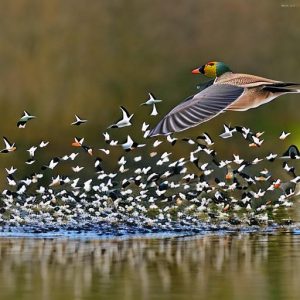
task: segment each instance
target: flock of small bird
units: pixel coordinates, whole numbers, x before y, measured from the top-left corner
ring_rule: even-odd
[[[42,164],[35,159],[35,153],[48,147],[49,141],[42,141],[28,148],[29,159],[25,162],[29,171],[38,164],[38,171],[24,178],[17,178],[18,169],[14,166],[6,169],[7,187],[3,190],[0,200],[0,224],[14,226],[30,224],[73,224],[107,222],[113,224],[122,223],[142,227],[170,229],[179,226],[199,226],[205,222],[215,223],[219,221],[226,221],[232,224],[258,224],[269,221],[280,209],[290,208],[299,194],[300,176],[297,172],[296,165],[300,158],[298,147],[291,144],[284,153],[270,153],[264,156],[246,160],[238,154],[234,154],[226,160],[220,159],[214,147],[216,141],[206,132],[194,138],[189,137],[181,138],[171,135],[149,138],[150,126],[146,121],[139,125],[132,122],[133,114],[129,113],[125,107],[121,106],[122,118],[108,126],[103,135],[103,147],[97,148],[86,144],[84,137],[74,137],[72,144],[74,152],[61,156],[55,156],[47,162]],[[217,137],[225,142],[232,137],[240,138],[239,143],[246,143],[251,148],[263,147],[263,132],[256,132],[247,127],[224,125],[224,131]],[[128,134],[124,143],[114,139],[114,131],[132,125],[140,126],[139,143]],[[0,151],[4,156],[19,150],[16,144],[3,136],[4,148]],[[152,107],[151,116],[157,116],[157,103],[162,102],[149,92],[149,99],[143,104]],[[25,111],[16,125],[23,130],[29,121],[37,118]],[[105,167],[106,162],[110,160],[115,149],[121,150],[122,154],[115,163],[116,167]],[[71,126],[83,126],[87,121],[76,114]],[[176,149],[177,147],[187,152],[186,156],[178,157],[174,154],[182,151],[167,151],[166,148]],[[80,175],[86,167],[79,162],[91,163],[87,175]],[[278,141],[287,139],[290,133],[284,131],[278,136]],[[58,172],[60,166],[65,168]]]

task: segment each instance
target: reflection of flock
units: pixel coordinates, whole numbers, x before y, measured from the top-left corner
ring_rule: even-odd
[[[76,151],[60,156],[53,156],[47,163],[39,161],[37,154],[41,151],[47,151],[48,141],[41,141],[27,149],[29,157],[25,162],[32,175],[19,179],[15,165],[6,169],[8,187],[3,190],[0,202],[0,219],[3,225],[14,225],[33,224],[38,225],[85,224],[93,224],[101,222],[138,226],[150,229],[175,229],[180,231],[180,227],[191,226],[196,228],[205,221],[228,221],[232,224],[257,224],[268,221],[271,215],[275,215],[280,207],[290,207],[298,193],[300,178],[295,165],[300,159],[299,149],[293,144],[283,154],[273,153],[248,160],[235,153],[226,160],[220,159],[214,147],[216,141],[206,132],[194,138],[180,138],[172,135],[156,138],[149,138],[150,126],[145,122],[141,126],[140,134],[134,140],[128,133],[125,141],[121,142],[113,137],[117,129],[137,124],[132,122],[133,116],[122,106],[122,117],[108,127],[108,131],[103,133],[104,143],[100,148],[85,143],[84,137],[74,137],[72,145]],[[223,139],[239,138],[238,143],[247,143],[251,149],[263,146],[262,132],[255,132],[245,127],[224,125],[224,131],[219,135]],[[12,143],[4,137],[5,148],[1,151],[5,156],[12,152],[18,153],[17,143]],[[161,102],[150,93],[149,98],[144,104],[152,106],[152,115],[156,115],[157,110],[156,103]],[[27,122],[35,117],[25,112],[17,124],[19,128],[25,128]],[[116,170],[106,167],[105,162],[114,158],[116,152],[119,156],[115,162]],[[82,126],[88,121],[76,115],[71,125]],[[278,138],[285,141],[289,133],[282,132]],[[187,154],[177,158],[178,151]],[[271,171],[275,164],[278,171]],[[173,149],[166,152],[166,148]]]
[[[238,235],[215,236],[211,235],[189,238],[155,239],[117,240],[98,240],[28,239],[2,239],[0,245],[0,277],[1,299],[9,299],[18,291],[26,290],[32,299],[80,299],[84,298],[91,299],[98,294],[98,298],[121,299],[154,299],[157,294],[162,298],[172,293],[176,294],[176,299],[193,299],[192,295],[197,295],[197,299],[216,299],[216,293],[224,295],[221,299],[250,299],[246,295],[262,299],[271,293],[268,289],[269,283],[273,288],[274,280],[279,293],[283,293],[283,298],[294,299],[299,293],[299,284],[297,280],[300,274],[300,262],[299,258],[300,244],[299,236],[293,235],[236,234]]]

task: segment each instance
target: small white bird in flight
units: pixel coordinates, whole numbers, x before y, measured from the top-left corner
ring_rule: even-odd
[[[42,140],[39,145],[40,148],[42,148],[46,147],[49,143],[49,141],[44,141]]]
[[[76,173],[80,172],[83,168],[84,170],[84,167],[81,167],[77,165],[76,167],[72,167],[72,170]]]
[[[36,146],[32,146],[31,148],[26,151],[28,151],[31,158],[34,157],[35,153],[35,152],[37,149],[37,147]]]
[[[73,125],[78,126],[87,122],[87,120],[83,119],[82,119],[77,115],[75,113],[75,116],[76,120],[70,124]]]
[[[197,140],[203,140],[207,145],[208,146],[212,146],[214,143],[212,139],[209,135],[208,133],[202,133],[204,134],[199,136],[198,135]]]
[[[15,151],[16,149],[15,143],[10,143],[6,137],[3,137],[4,142],[5,144],[5,148],[0,151],[0,153],[6,153]]]
[[[149,99],[145,102],[141,104],[141,106],[144,105],[152,105],[156,103],[162,102],[162,100],[156,99],[156,98],[153,93],[149,92],[148,95],[149,95]]]
[[[230,138],[234,135],[232,134],[237,131],[236,128],[231,128],[230,125],[228,127],[225,123],[223,126],[224,126],[224,132],[219,135],[221,137],[224,139]]]
[[[52,159],[51,160],[48,165],[43,165],[41,168],[42,170],[51,169],[53,170],[57,165],[60,161],[60,158],[59,157],[55,157]]]
[[[116,123],[109,126],[108,128],[120,128],[130,126],[133,124],[130,122],[133,116],[133,114],[130,115],[128,111],[127,111],[125,107],[121,106],[120,107],[120,108],[122,112],[122,118],[116,122]]]
[[[17,127],[20,128],[25,128],[26,126],[27,121],[31,120],[32,119],[36,118],[35,116],[31,115],[26,111],[25,110],[22,116],[17,123]]]
[[[282,133],[280,135],[279,139],[282,140],[287,139],[285,138],[291,134],[288,132],[282,131]]]
[[[141,104],[141,106],[144,105],[152,105],[152,111],[150,115],[153,116],[154,116],[158,115],[157,108],[156,110],[156,106],[155,104],[163,101],[161,100],[156,98],[153,93],[150,92],[148,93],[149,97],[147,101]]]
[[[17,170],[17,168],[15,168],[12,166],[11,165],[10,169],[6,168],[5,169],[8,175],[10,175],[14,174]]]
[[[133,141],[131,137],[128,134],[127,138],[127,141],[125,143],[121,144],[122,148],[126,151],[128,151],[132,150],[136,148],[143,147],[146,145],[144,144],[138,144],[138,143]]]

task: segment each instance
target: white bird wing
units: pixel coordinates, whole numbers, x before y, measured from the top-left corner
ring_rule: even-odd
[[[14,145],[10,143],[6,137],[3,137],[4,142],[5,144],[5,148],[8,149],[12,147]]]
[[[158,111],[157,111],[155,103],[153,103],[152,112],[151,111],[151,116],[155,116],[158,115]]]
[[[149,100],[153,100],[153,102],[156,98],[153,93],[149,92],[148,94],[150,98]]]
[[[126,109],[125,107],[121,106],[120,107],[120,108],[122,112],[122,119],[119,121],[124,120],[126,120],[130,118],[130,114],[129,113]]]

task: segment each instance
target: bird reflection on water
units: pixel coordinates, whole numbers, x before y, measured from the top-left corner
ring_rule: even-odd
[[[161,299],[216,299],[222,296],[222,299],[261,299],[269,296],[276,292],[279,300],[283,294],[289,299],[296,299],[294,295],[299,295],[300,289],[297,279],[300,274],[300,236],[287,234],[266,235],[262,234],[237,234],[235,235],[211,235],[188,238],[108,240],[26,239],[2,239],[0,245],[0,277],[1,299],[43,299],[97,299],[101,298],[118,299],[157,299],[158,293]]]

